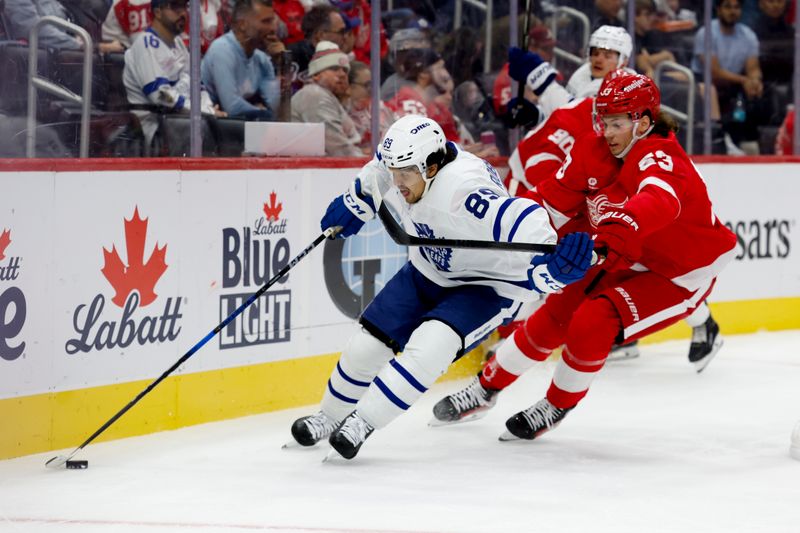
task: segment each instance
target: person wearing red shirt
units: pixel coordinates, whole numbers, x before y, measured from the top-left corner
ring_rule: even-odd
[[[498,393],[537,362],[546,360],[555,348],[564,347],[545,398],[508,419],[501,440],[534,439],[556,426],[586,395],[595,376],[599,373],[613,344],[634,340],[663,329],[690,314],[709,295],[719,273],[735,254],[736,236],[714,215],[705,184],[674,135],[675,121],[660,111],[660,94],[653,81],[643,75],[618,72],[606,77],[596,98],[595,112],[598,135],[591,134],[578,139],[556,175],[542,180],[536,189],[557,228],[583,216],[594,228],[596,249],[605,249],[605,260],[588,273],[583,280],[546,299],[544,304],[504,343],[467,388],[441,400],[434,408],[434,418],[443,424],[479,417],[495,404]]]

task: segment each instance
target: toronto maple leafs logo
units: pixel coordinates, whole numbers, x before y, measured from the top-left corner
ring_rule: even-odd
[[[452,248],[428,247],[421,247],[420,252],[424,258],[433,264],[439,271],[450,272],[451,268],[450,262],[452,257]],[[436,238],[432,229],[426,224],[414,222],[415,229],[419,237],[430,238]]]
[[[147,231],[147,220],[140,217],[137,206],[131,219],[124,222],[128,265],[123,263],[114,244],[111,251],[103,247],[104,259],[104,267],[100,270],[115,290],[115,295],[112,299],[113,303],[120,307],[124,306],[129,294],[135,290],[139,293],[141,307],[146,306],[153,302],[157,296],[154,289],[157,282],[167,269],[165,259],[167,244],[160,248],[157,242],[146,262],[144,261],[145,243]]]

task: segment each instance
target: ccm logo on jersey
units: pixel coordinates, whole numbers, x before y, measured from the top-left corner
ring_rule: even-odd
[[[622,220],[629,225],[636,231],[640,230],[635,220],[624,212],[612,211],[608,211],[601,216],[598,220],[598,224],[609,218],[614,219]]]
[[[415,134],[427,127],[430,126],[430,122],[426,122],[417,126],[410,131],[410,134]]]

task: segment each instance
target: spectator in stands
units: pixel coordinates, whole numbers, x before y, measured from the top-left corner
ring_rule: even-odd
[[[372,79],[370,67],[365,63],[353,60],[350,64],[349,81],[349,97],[347,101],[347,110],[361,136],[360,148],[365,151],[374,149],[371,133],[371,101]],[[380,121],[380,139],[385,132],[399,117],[381,101],[379,101]]]
[[[344,17],[353,23],[357,20],[359,24],[354,25],[352,35],[354,39],[353,49],[352,49],[355,59],[369,65],[371,58],[371,10],[370,3],[366,0],[330,0],[330,3],[339,9]],[[385,29],[381,22],[380,35],[380,55],[382,59],[388,51],[388,43]]]
[[[372,153],[371,149],[367,152],[360,149],[361,135],[340,101],[346,99],[349,88],[348,75],[350,68],[348,58],[335,43],[323,40],[319,42],[308,66],[308,73],[312,81],[297,92],[291,99],[291,114],[292,122],[308,122],[323,123],[325,127],[325,153],[330,156],[362,156]]]
[[[389,76],[385,78],[381,86],[380,95],[382,101],[387,101],[393,98],[402,86],[413,85],[413,81],[407,80],[402,73],[406,55],[409,51],[419,49],[427,49],[431,47],[431,42],[427,35],[419,28],[404,28],[394,33],[389,44],[388,64],[380,72],[392,72]]]
[[[662,10],[666,20],[666,22],[686,22],[685,29],[690,29],[697,26],[697,15],[695,11],[686,8],[681,5],[681,0],[665,0],[661,5]]]
[[[293,44],[304,39],[303,31],[301,28],[302,21],[306,12],[302,3],[298,0],[273,0],[273,6],[277,14],[286,27],[286,36],[282,41],[287,45]]]
[[[277,32],[277,19],[271,0],[236,0],[232,15],[231,30],[213,42],[202,61],[202,81],[213,102],[230,117],[254,121],[272,119],[279,102],[279,85],[272,62],[263,49],[267,44],[267,36]]]
[[[622,9],[624,4],[624,0],[594,0],[594,13],[591,19],[593,31],[604,25],[613,26],[625,26]]]
[[[651,78],[654,78],[654,70],[657,65],[665,61],[675,61],[674,55],[668,50],[664,49],[664,39],[662,33],[653,29],[653,25],[656,14],[656,7],[653,0],[635,0],[635,50],[637,51],[635,64],[636,70]]]
[[[340,50],[344,43],[344,39],[347,29],[343,18],[336,7],[322,4],[314,6],[303,18],[301,27],[305,37],[302,41],[295,42],[289,46],[293,59],[298,65],[298,70],[302,72],[308,69],[310,60],[315,53],[318,43],[324,40],[334,43]]]
[[[188,0],[151,0],[153,17],[151,26],[136,38],[132,46],[125,54],[125,65],[123,73],[123,79],[129,102],[139,115],[146,143],[149,148],[158,128],[158,119],[154,113],[144,111],[143,108],[157,107],[166,111],[179,112],[189,111],[190,105],[189,54],[185,44],[180,37],[186,27]],[[216,109],[206,91],[202,91],[200,106],[203,113],[225,116],[225,113]]]
[[[129,48],[137,36],[146,30],[150,23],[152,14],[151,9],[151,0],[113,0],[113,4],[107,15],[102,27],[102,35],[105,40],[118,40],[124,47]],[[202,25],[201,32],[201,53],[205,52],[212,41],[223,33],[223,25],[220,15],[222,11],[221,0],[203,0],[200,4]],[[188,35],[184,33],[182,38],[188,46]]]
[[[715,0],[717,18],[711,22],[712,44],[711,71],[714,84],[717,89],[722,116],[723,128],[735,145],[750,154],[758,154],[758,131],[759,117],[763,112],[761,98],[763,91],[762,74],[759,63],[759,44],[758,39],[752,30],[739,22],[741,15],[740,0]],[[698,76],[702,75],[705,27],[701,27],[696,34],[692,68]]]
[[[446,137],[457,142],[461,140],[459,129],[452,111],[453,81],[444,65],[444,60],[433,49],[412,49],[406,53],[402,70],[403,76],[412,84],[403,86],[399,89],[393,98],[386,102],[387,106],[400,116],[412,114],[430,117],[440,124]]]
[[[788,84],[792,81],[794,62],[794,28],[786,20],[787,0],[759,0],[758,6],[759,10],[757,17],[752,27],[759,41],[760,49],[759,60],[766,83],[777,83]]]
[[[28,41],[32,27],[44,16],[54,16],[66,20],[70,20],[69,13],[58,0],[5,0],[5,6],[4,11],[8,25],[8,31],[12,39]],[[42,48],[54,48],[62,50],[82,50],[83,42],[72,34],[58,27],[51,25],[45,25],[39,31],[39,43]],[[96,43],[97,48],[100,53],[118,52],[123,50],[120,42],[116,41]]]

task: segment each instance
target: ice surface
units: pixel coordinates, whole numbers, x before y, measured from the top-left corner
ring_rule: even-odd
[[[0,462],[0,533],[183,532],[214,533],[248,531],[289,532],[577,532],[581,533],[626,532],[800,532],[800,462],[789,458],[790,433],[800,416],[800,330],[727,337],[725,346],[703,374],[697,375],[686,359],[687,341],[643,346],[641,358],[608,364],[583,402],[557,429],[534,442],[498,443],[505,418],[542,398],[550,379],[554,363],[540,364],[499,397],[498,405],[482,420],[450,427],[427,428],[432,405],[445,394],[465,385],[466,381],[436,385],[408,413],[368,440],[355,460],[321,464],[328,447],[282,450],[292,420],[313,410],[307,407],[89,446],[75,459],[89,459],[89,470],[46,470],[43,463],[59,451]]]

